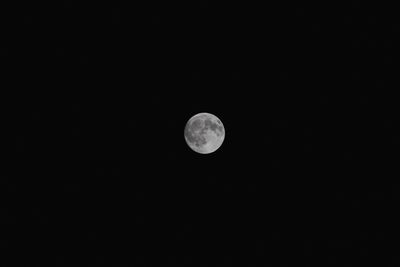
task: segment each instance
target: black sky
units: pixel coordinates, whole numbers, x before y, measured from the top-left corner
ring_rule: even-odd
[[[399,189],[396,170],[400,140],[397,113],[396,50],[400,26],[391,7],[372,7],[358,1],[351,1],[345,6],[307,6],[299,4],[269,4],[265,6],[244,6],[240,3],[216,4],[206,1],[184,4],[151,4],[145,7],[122,3],[82,5],[75,1],[66,1],[56,6],[27,6],[17,8],[18,17],[9,20],[10,36],[2,46],[0,56],[7,65],[4,110],[5,151],[6,157],[1,187],[6,200],[1,204],[4,230],[0,245],[12,259],[30,264],[49,262],[62,266],[110,265],[119,266],[230,266],[234,263],[252,266],[353,266],[372,262],[378,266],[395,266],[395,253],[392,245]],[[199,112],[209,112],[219,116],[226,129],[226,137],[221,149],[209,155],[196,154],[186,146],[182,133],[188,119]]]

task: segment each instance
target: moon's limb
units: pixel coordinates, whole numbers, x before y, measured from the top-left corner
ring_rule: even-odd
[[[221,121],[214,115],[213,114],[202,112],[204,113],[199,113],[190,118],[188,123],[190,124],[192,122],[198,119],[201,119],[203,121],[207,119],[209,119],[221,125],[222,125]]]
[[[205,150],[207,153],[211,153],[217,150],[221,145],[223,141],[223,139],[224,138],[220,137],[213,136],[207,143],[205,146]]]

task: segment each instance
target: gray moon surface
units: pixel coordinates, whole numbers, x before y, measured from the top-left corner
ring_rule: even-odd
[[[210,113],[203,112],[195,115],[190,118],[186,124],[185,129],[185,139],[188,146],[194,151],[201,154],[208,154],[212,153],[216,151],[220,148],[224,141],[225,137],[225,128],[221,120],[216,116]],[[222,131],[218,136],[211,131],[209,131],[203,135],[206,141],[207,142],[199,147],[198,147],[194,145],[189,142],[186,136],[186,132],[187,127],[189,127],[193,121],[198,120],[196,119],[207,120],[205,119],[210,119],[214,122],[218,124],[220,126],[222,126]]]

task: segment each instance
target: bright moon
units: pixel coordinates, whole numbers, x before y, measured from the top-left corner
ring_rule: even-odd
[[[196,152],[203,154],[208,154],[213,152],[217,150],[222,144],[224,140],[225,136],[225,131],[224,127],[222,123],[215,115],[208,113],[200,113],[190,118],[186,125],[185,130],[185,138],[186,142],[191,149]],[[210,125],[216,129],[212,130]]]

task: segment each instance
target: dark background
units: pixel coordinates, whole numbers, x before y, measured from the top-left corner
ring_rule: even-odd
[[[1,227],[0,246],[5,266],[51,263],[55,266],[223,266],[238,264],[245,266],[350,266],[369,264],[380,266],[396,266],[395,231],[400,186],[396,168],[400,141],[397,111],[396,50],[400,28],[391,6],[369,6],[359,1],[350,1],[344,6],[303,5],[286,3],[254,6],[231,2],[225,5],[205,1],[190,3],[149,3],[145,6],[136,6],[118,2],[83,5],[75,1],[65,1],[52,6],[22,5],[12,10],[13,17],[4,21],[7,37],[2,44],[1,59],[7,68],[3,75],[3,132],[7,133],[2,146],[5,156],[1,181]],[[184,143],[183,130],[188,119],[199,112],[213,113],[221,119],[226,129],[226,137],[221,149],[209,155],[196,154]]]

